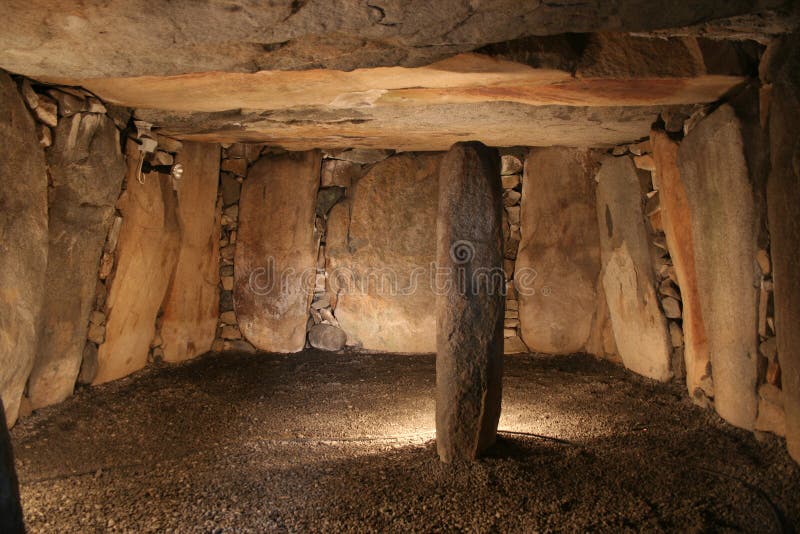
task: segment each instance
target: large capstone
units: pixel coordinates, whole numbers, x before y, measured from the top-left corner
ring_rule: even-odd
[[[105,341],[99,348],[97,373],[92,383],[98,384],[123,377],[145,366],[151,342],[154,338],[156,319],[175,270],[181,235],[177,212],[177,199],[170,176],[156,173],[139,174],[139,154],[136,143],[128,141],[126,150],[127,160],[126,188],[117,205],[123,217],[116,253],[116,265],[107,300],[107,318]]]
[[[33,364],[36,351],[38,321],[44,293],[48,246],[47,191],[47,175],[43,151],[39,149],[35,124],[11,78],[0,71],[0,180],[0,251],[0,392],[9,426],[16,421],[24,388]]]
[[[474,142],[455,144],[441,162],[439,181],[439,203],[437,223],[437,289],[436,308],[437,330],[436,387],[436,438],[439,457],[444,462],[474,459],[494,443],[500,414],[502,388],[503,328],[505,282],[503,273],[502,192],[500,177],[500,159],[497,151]]]
[[[438,191],[438,172],[441,154],[404,154],[391,157],[377,164],[362,178],[354,184],[346,202],[335,207],[329,218],[326,251],[328,258],[328,274],[332,291],[338,295],[335,313],[340,324],[352,341],[369,350],[397,352],[432,352],[436,351],[435,298],[431,284],[431,268],[436,256],[435,232]]]
[[[714,404],[717,411],[725,420],[741,428],[752,429],[755,421],[758,402],[756,389],[757,369],[757,300],[756,281],[759,274],[756,261],[756,229],[753,192],[745,159],[740,123],[730,106],[724,105],[694,127],[681,144],[678,155],[678,164],[688,200],[699,297],[707,338],[714,385]]]
[[[179,183],[177,216],[182,230],[182,236],[175,274],[164,304],[161,330],[162,346],[165,361],[176,362],[187,360],[210,350],[216,331],[219,302],[219,227],[220,207],[217,203],[217,192],[219,176],[220,145],[185,142],[175,161],[184,166],[184,173]]]
[[[664,382],[671,377],[670,362],[670,345],[666,320],[660,308],[655,289],[655,278],[650,257],[648,240],[642,208],[640,184],[631,158],[608,157],[603,158],[597,177],[597,216],[601,242],[602,264],[602,279],[617,348],[625,366],[636,373]]]
[[[242,188],[239,210],[239,227],[235,255],[234,303],[241,332],[256,347],[264,351],[289,353],[301,351],[305,344],[309,303],[314,285],[319,238],[315,230],[315,204],[320,180],[321,154],[317,150],[273,156],[263,156],[250,170]]]
[[[587,151],[567,148],[531,149],[526,162],[522,193],[521,216],[522,241],[517,256],[514,274],[514,286],[519,295],[520,304],[519,315],[523,340],[532,351],[554,354],[569,354],[583,350],[589,336],[597,303],[596,285],[600,267],[600,251],[595,202],[594,180],[589,171]]]
[[[60,402],[71,395],[80,369],[90,315],[95,298],[98,267],[125,173],[125,162],[120,148],[119,133],[112,120],[103,114],[78,113],[61,119],[54,131],[54,142],[47,152],[47,160],[52,182],[49,198],[49,258],[36,361],[30,377],[28,392],[33,409]]]

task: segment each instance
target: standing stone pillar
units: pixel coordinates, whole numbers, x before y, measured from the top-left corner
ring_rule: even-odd
[[[756,217],[753,191],[746,159],[740,122],[731,106],[725,104],[698,123],[683,140],[678,151],[678,165],[689,208],[698,292],[712,372],[715,409],[722,418],[735,426],[749,430],[754,428],[758,408],[757,385],[757,300],[756,281],[760,275],[756,262]]]
[[[439,203],[437,225],[437,244],[436,317],[437,321],[436,400],[436,434],[438,455],[443,462],[474,459],[494,442],[501,408],[503,342],[502,329],[504,310],[503,242],[501,221],[502,193],[499,169],[500,163],[497,151],[476,142],[455,144],[441,162],[439,179]]]
[[[768,68],[768,80],[773,86],[772,102],[769,115],[771,166],[767,190],[768,216],[775,288],[774,299],[778,356],[782,374],[782,388],[786,422],[786,441],[788,450],[793,459],[800,463],[800,327],[800,280],[797,263],[800,252],[800,137],[797,132],[800,121],[800,33],[781,38],[771,45],[772,60]]]

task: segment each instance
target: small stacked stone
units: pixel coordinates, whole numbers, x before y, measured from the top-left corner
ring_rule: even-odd
[[[758,317],[759,352],[758,369],[759,385],[758,389],[759,399],[758,416],[754,428],[759,431],[771,432],[780,436],[785,436],[785,416],[783,400],[781,369],[778,357],[774,315],[773,291],[774,287],[772,278],[771,263],[769,250],[763,248],[758,250],[756,258],[761,275],[759,286]]]
[[[234,271],[234,263],[239,215],[239,202],[242,184],[246,177],[248,168],[259,158],[266,146],[262,144],[253,144],[238,143],[223,146],[220,168],[219,203],[222,207],[220,238],[220,291],[219,318],[216,338],[212,345],[212,351],[217,352],[227,351],[248,352],[256,352],[255,348],[243,337],[239,327],[233,303]]]
[[[320,187],[317,198],[315,229],[319,237],[319,250],[314,281],[313,296],[309,311],[307,346],[328,351],[338,351],[343,349],[347,342],[347,335],[341,328],[334,314],[338,295],[330,283],[327,271],[326,245],[325,241],[328,215],[332,207],[347,196],[347,190],[351,185],[353,177],[359,176],[363,168],[361,163],[347,159],[336,159],[335,154],[329,154],[323,160],[321,168]],[[342,157],[348,158],[345,152]]]
[[[612,151],[613,155],[621,157],[632,157],[639,175],[649,239],[652,262],[656,275],[661,308],[667,320],[672,348],[672,370],[676,378],[685,379],[684,342],[682,323],[682,299],[675,268],[668,247],[661,219],[658,178],[649,138],[637,143],[615,147]],[[674,123],[679,117],[669,117]],[[678,128],[673,124],[673,129]]]
[[[506,306],[504,322],[504,352],[508,354],[528,352],[528,349],[522,340],[520,334],[519,304],[514,284],[515,262],[521,239],[521,232],[520,211],[523,163],[520,158],[512,154],[501,155],[501,176],[503,191],[504,212],[503,216],[504,258],[504,269],[506,280]]]

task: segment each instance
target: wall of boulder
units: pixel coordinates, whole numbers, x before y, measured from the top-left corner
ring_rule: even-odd
[[[153,133],[141,123],[135,136],[130,115],[78,89],[38,84],[1,75],[3,126],[10,143],[2,147],[3,261],[0,325],[0,387],[9,425],[21,414],[64,400],[76,387],[119,379],[152,363],[185,361],[206,352],[298,351],[306,347],[334,351],[350,348],[392,352],[434,352],[437,178],[442,154],[361,149],[291,152],[256,143],[223,145],[182,142]],[[790,114],[797,84],[786,72],[790,56],[776,47],[758,90],[731,96],[731,105],[697,106],[692,113],[662,113],[648,138],[606,151],[558,147],[502,149],[504,267],[506,279],[505,352],[586,353],[617,362],[650,379],[685,381],[690,398],[740,428],[786,435],[795,456],[800,429],[794,341],[789,333],[794,310],[791,255],[798,241],[782,191],[791,189],[797,158],[784,150],[793,129],[775,114]],[[183,164],[184,177],[140,169],[144,160],[153,165]],[[756,95],[758,113],[739,102]]]

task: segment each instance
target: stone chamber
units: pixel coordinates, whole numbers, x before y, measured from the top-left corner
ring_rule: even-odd
[[[800,11],[793,0],[696,1],[666,5],[634,0],[571,2],[306,0],[185,2],[10,0],[0,50],[0,532],[596,531],[795,532],[800,524],[800,228]]]

